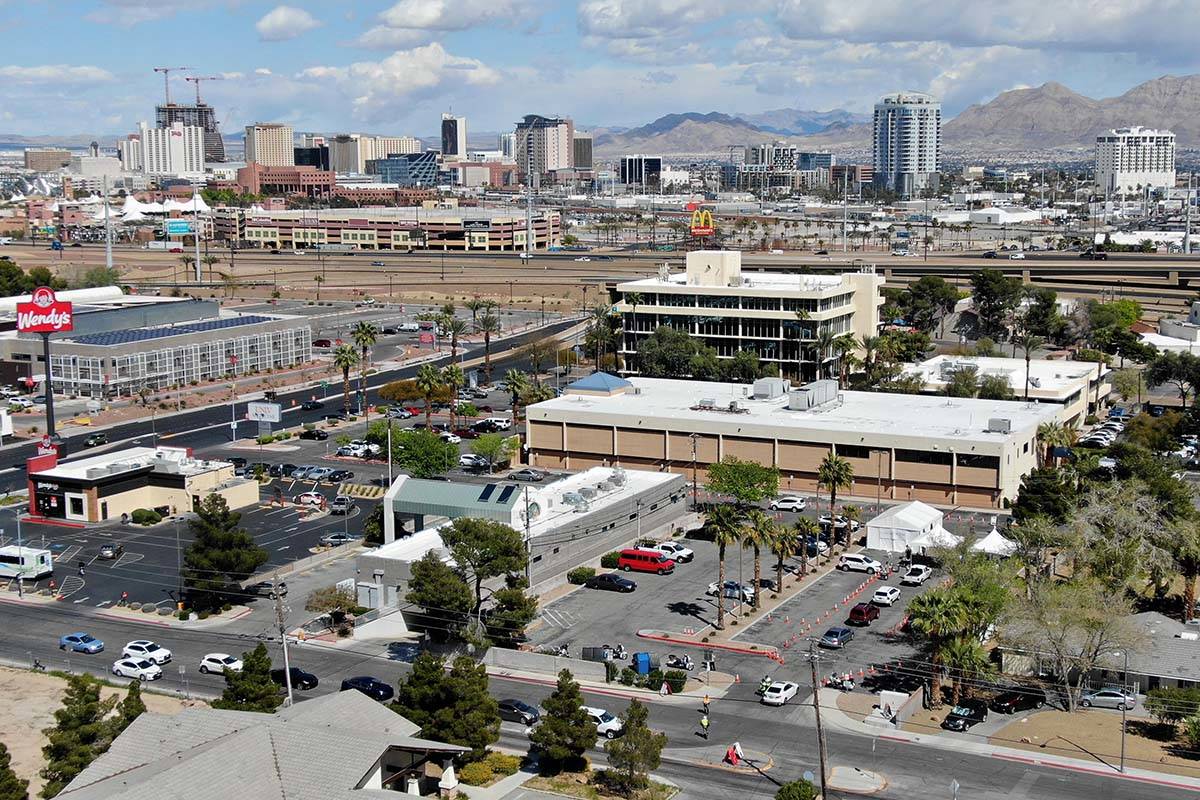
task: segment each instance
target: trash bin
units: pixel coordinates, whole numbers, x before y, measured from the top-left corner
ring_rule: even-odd
[[[651,670],[651,655],[645,651],[640,653],[634,653],[632,657],[632,666],[636,673],[642,675],[647,675]]]

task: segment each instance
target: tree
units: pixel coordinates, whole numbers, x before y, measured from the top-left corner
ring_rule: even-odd
[[[351,337],[355,344],[360,348],[361,354],[360,364],[361,368],[360,374],[359,393],[363,400],[365,412],[366,408],[366,377],[370,350],[378,340],[379,330],[373,323],[366,321],[360,321],[354,325],[351,331]],[[336,350],[335,352],[335,364],[336,362]]]
[[[450,393],[441,373],[433,364],[426,363],[419,367],[414,380],[415,387],[420,391],[424,401],[424,407],[425,419],[427,428],[431,423],[432,412],[435,396],[442,392]]]
[[[251,575],[269,559],[269,552],[255,544],[252,536],[239,526],[241,514],[230,510],[224,498],[218,494],[211,494],[203,500],[197,509],[195,517],[189,523],[193,538],[183,558],[183,581],[188,602],[198,611],[218,609],[230,597],[241,596],[240,583]]]
[[[0,800],[28,800],[28,781],[17,776],[11,766],[11,757],[5,745],[0,741]]]
[[[532,745],[539,753],[539,765],[547,774],[554,774],[566,768],[574,768],[582,763],[583,753],[596,742],[596,730],[583,707],[585,703],[578,683],[574,681],[571,671],[564,669],[559,672],[556,687],[550,696],[541,703],[544,714],[540,722],[531,732],[529,736]]]
[[[710,466],[708,476],[709,489],[715,493],[730,496],[742,508],[773,498],[778,494],[779,478],[779,469],[772,467],[767,467],[752,461],[744,461],[735,457],[729,456]]]
[[[459,455],[457,446],[442,439],[438,434],[426,429],[414,430],[408,429],[393,437],[394,445],[397,451],[395,459],[399,466],[416,478],[428,479],[445,473],[457,464]]]
[[[441,378],[442,384],[451,395],[449,404],[450,424],[452,430],[456,427],[457,408],[459,408],[458,393],[466,383],[466,378],[460,365],[456,363],[450,363],[441,369]]]
[[[460,339],[470,331],[470,325],[465,320],[451,316],[444,318],[442,325],[443,335],[450,336],[451,354],[451,362],[457,361],[458,350]]]
[[[254,650],[242,653],[243,668],[239,671],[226,670],[224,674],[226,684],[222,697],[213,702],[212,707],[220,709],[264,713],[273,713],[283,701],[278,685],[271,678],[271,660],[264,643],[259,642]]]
[[[774,541],[776,526],[774,521],[770,516],[758,509],[754,509],[749,512],[749,525],[744,528],[742,541],[744,546],[748,546],[753,550],[754,562],[754,571],[753,584],[754,588],[753,605],[754,609],[758,610],[761,604],[761,551],[765,548],[769,549]]]
[[[1196,588],[1197,580],[1200,576],[1200,533],[1195,520],[1175,520],[1168,525],[1165,546],[1172,558],[1176,571],[1184,583],[1180,613],[1181,621],[1186,622],[1196,616]]]
[[[475,323],[476,331],[482,333],[484,338],[484,363],[485,383],[490,384],[491,380],[492,369],[490,348],[492,335],[499,333],[501,329],[499,318],[489,310],[485,310],[484,314]]]
[[[514,424],[520,421],[520,404],[522,396],[529,388],[528,376],[525,372],[515,369],[508,369],[502,381],[502,388],[510,394]]]
[[[525,628],[538,616],[538,597],[526,594],[524,590],[525,582],[523,576],[515,580],[510,579],[509,583],[513,584],[494,592],[491,598],[494,605],[483,614],[488,638],[495,643],[507,647],[514,647],[523,640]]]
[[[411,672],[400,685],[393,708],[420,728],[420,737],[471,748],[462,758],[463,762],[479,760],[485,755],[487,746],[498,740],[501,723],[497,701],[488,693],[488,678],[485,666],[466,656],[456,657],[447,673],[443,659],[428,652],[423,652],[415,659]]]
[[[428,630],[435,639],[445,640],[448,634],[458,629],[467,619],[474,606],[474,598],[470,587],[460,574],[441,560],[435,552],[431,551],[422,558],[412,563],[409,590],[405,597],[406,601],[420,607],[429,619]]]
[[[343,402],[345,414],[349,415],[351,407],[350,394],[350,370],[359,363],[360,359],[358,352],[353,345],[343,344],[335,348],[332,355],[332,360],[335,367],[341,370],[343,382]]]
[[[1174,385],[1180,394],[1182,406],[1186,408],[1188,404],[1188,397],[1194,393],[1200,384],[1200,358],[1190,353],[1170,351],[1156,356],[1148,365],[1145,371],[1146,382],[1152,387],[1169,383]]]
[[[1200,691],[1195,687],[1158,687],[1148,690],[1144,703],[1144,708],[1162,724],[1170,727],[1173,736],[1179,722],[1200,713]]]
[[[135,720],[148,710],[141,696],[141,681],[135,680],[129,684],[126,695],[117,705],[115,716],[109,720],[110,728],[110,738],[115,740]],[[0,800],[3,800],[3,793],[0,791]]]
[[[1043,517],[1060,524],[1066,522],[1073,510],[1077,490],[1065,472],[1053,466],[1036,467],[1022,479],[1018,495],[1012,506],[1013,520],[1020,524],[1035,517]]]
[[[719,560],[718,564],[717,619],[715,628],[724,629],[724,606],[725,562],[727,546],[740,542],[743,534],[745,517],[740,508],[730,504],[713,505],[706,513],[705,526],[711,531],[718,550]]]
[[[521,348],[519,352],[521,357],[529,361],[534,379],[537,380],[539,374],[543,373],[543,367],[548,360],[556,355],[555,342],[548,340],[535,340]]]
[[[1101,302],[1093,300],[1088,303],[1086,311],[1089,324],[1093,330],[1109,328],[1120,328],[1127,329],[1139,320],[1142,315],[1142,309],[1140,303],[1131,299],[1121,299],[1108,302]]]
[[[916,328],[926,333],[931,333],[948,314],[952,313],[958,301],[958,290],[942,278],[935,276],[925,276],[908,286],[905,292],[905,301],[903,305],[905,319]]]
[[[799,779],[784,784],[779,788],[774,796],[775,800],[815,800],[820,796],[818,788],[808,781],[803,779]]]
[[[844,488],[849,489],[853,480],[853,466],[845,459],[833,453],[829,452],[818,467],[817,475],[819,486],[825,486],[830,491],[830,515],[834,514],[838,490]]]
[[[684,331],[668,326],[660,326],[654,333],[639,342],[637,350],[637,369],[639,373],[648,377],[679,378],[691,376],[692,361],[701,349],[701,344]]]
[[[77,282],[77,288],[86,288],[103,287],[119,285],[121,281],[121,273],[117,268],[110,269],[104,266],[97,266],[87,269]]]
[[[614,778],[626,796],[633,796],[638,790],[647,787],[649,773],[661,765],[661,754],[668,738],[664,733],[652,731],[647,724],[648,711],[645,705],[635,698],[620,716],[623,723],[623,735],[605,743],[605,750],[610,768],[608,774]]]
[[[985,375],[980,379],[977,397],[981,399],[998,400],[1012,400],[1013,394],[1008,379],[998,375]]]
[[[517,437],[496,433],[486,433],[481,435],[470,443],[469,448],[471,452],[486,459],[491,472],[497,464],[502,464],[512,458],[519,448],[519,441]]]
[[[1029,402],[1030,373],[1032,353],[1044,345],[1044,340],[1039,336],[1028,334],[1020,335],[1016,340],[1016,345],[1022,349],[1025,355],[1025,380],[1024,401]]]
[[[43,798],[53,798],[98,756],[108,749],[111,742],[110,728],[106,718],[117,702],[116,696],[100,700],[100,682],[89,674],[68,676],[61,707],[54,712],[55,726],[42,731],[48,740],[42,751],[47,763],[39,774],[46,782],[41,792]]]
[[[974,398],[979,389],[979,381],[978,368],[972,365],[961,366],[953,371],[946,383],[945,391],[948,397]]]
[[[980,330],[985,334],[992,335],[1004,333],[1006,316],[1018,305],[1023,287],[1019,278],[1004,276],[998,269],[982,269],[971,275],[973,303],[979,323]]]
[[[482,604],[482,584],[484,580],[508,574],[520,573],[527,567],[528,555],[522,535],[510,527],[494,520],[460,517],[441,530],[442,541],[466,579],[474,584],[475,609],[479,609]]]
[[[321,285],[325,282],[325,278],[321,275],[316,275],[313,279],[316,285],[315,301],[320,304],[320,293]]]
[[[931,688],[929,702],[935,708],[942,706],[941,687],[942,668],[947,644],[962,627],[965,621],[964,610],[957,594],[948,587],[938,587],[912,599],[909,604],[907,611],[912,629],[926,637],[929,643],[931,668]]]
[[[797,548],[802,548],[806,551],[806,542],[802,538],[801,533],[796,527],[776,526],[771,544],[771,548],[777,559],[776,564],[776,582],[778,591],[782,592],[784,576],[785,560],[791,557],[796,552]]]
[[[1139,403],[1146,387],[1143,370],[1134,368],[1116,370],[1111,377],[1111,382],[1114,390],[1121,396],[1122,400],[1127,402],[1132,398],[1137,398]]]

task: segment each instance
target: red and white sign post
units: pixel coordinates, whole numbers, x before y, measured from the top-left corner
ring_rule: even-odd
[[[50,334],[73,331],[73,304],[68,301],[61,301],[57,299],[54,291],[48,287],[39,287],[32,293],[30,301],[18,302],[16,306],[17,316],[17,330],[21,333],[36,333],[42,335],[45,370],[45,381],[44,388],[46,399],[47,439],[51,441],[55,434],[55,427],[50,348]]]

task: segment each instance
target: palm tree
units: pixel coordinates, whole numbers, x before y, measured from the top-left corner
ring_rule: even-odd
[[[1040,348],[1044,344],[1044,340],[1039,336],[1028,334],[1020,336],[1017,340],[1017,346],[1021,347],[1025,354],[1025,361],[1026,365],[1024,398],[1027,403],[1029,400],[1030,376],[1031,356],[1032,352]]]
[[[432,405],[434,397],[442,391],[444,386],[442,373],[432,364],[427,363],[420,366],[414,378],[416,386],[422,394],[424,401],[426,428],[431,425]]]
[[[1175,567],[1183,582],[1182,610],[1181,621],[1186,622],[1195,617],[1196,591],[1197,578],[1200,578],[1200,532],[1194,522],[1189,520],[1174,520],[1166,528],[1167,539],[1165,548],[1170,554]]]
[[[801,569],[803,577],[808,574],[808,544],[810,540],[815,541],[819,539],[820,529],[819,523],[812,518],[801,517],[795,522],[794,529],[800,538]],[[816,554],[819,563],[819,548]]]
[[[912,629],[927,637],[930,643],[930,658],[932,669],[930,707],[937,708],[941,706],[941,674],[947,642],[963,627],[965,620],[962,606],[956,595],[946,588],[936,588],[916,597],[910,602],[907,611]]]
[[[876,336],[863,336],[861,340],[861,345],[863,352],[863,364],[866,371],[869,382],[874,383],[875,371],[874,371],[877,350],[880,343],[880,337]]]
[[[814,345],[818,355],[818,376],[823,378],[828,376],[825,368],[826,362],[830,357],[833,346],[837,336],[826,328],[822,328],[817,331]]]
[[[742,539],[743,545],[751,547],[754,555],[754,573],[753,584],[754,588],[753,605],[754,609],[759,610],[761,603],[761,552],[763,548],[771,549],[774,540],[776,527],[775,522],[769,515],[758,509],[752,509],[748,516],[749,525],[745,528]]]
[[[1037,436],[1041,446],[1038,451],[1039,461],[1039,466],[1052,463],[1054,450],[1058,447],[1070,447],[1076,440],[1078,431],[1072,427],[1064,425],[1060,422],[1049,422],[1040,424],[1037,430]]]
[[[857,342],[853,334],[848,333],[837,336],[832,342],[832,348],[839,361],[839,388],[845,388],[849,374],[850,360],[858,346]]]
[[[773,536],[770,543],[770,547],[777,559],[776,566],[776,575],[777,591],[782,593],[785,560],[794,555],[798,544],[801,540],[801,534],[797,528],[778,525],[773,528]]]
[[[611,322],[611,308],[607,305],[599,302],[591,311],[588,335],[592,340],[595,350],[595,370],[599,371],[601,367],[601,360],[613,338]]]
[[[195,262],[195,257],[189,254],[180,256],[179,261],[183,266],[185,270],[185,282],[189,272]]]
[[[472,313],[471,321],[472,327],[476,327],[476,323],[478,318],[478,312],[484,309],[488,301],[486,301],[476,296],[464,302],[464,307]]]
[[[475,324],[475,330],[483,334],[484,340],[485,357],[484,361],[485,383],[491,384],[492,366],[490,356],[490,350],[491,336],[501,331],[500,319],[488,309],[485,308],[483,313]]]
[[[211,254],[203,255],[200,261],[208,268],[209,279],[210,283],[212,280],[212,268],[214,264],[219,262],[220,259],[216,256]]]
[[[366,388],[365,383],[370,349],[376,342],[380,331],[373,323],[366,321],[360,321],[354,325],[351,331],[351,338],[360,349],[361,353],[359,391],[363,404],[363,408],[366,409]]]
[[[717,614],[716,629],[724,629],[724,596],[726,551],[728,546],[740,542],[743,534],[743,516],[738,508],[730,503],[715,506],[706,512],[705,524],[711,531],[718,548]]]
[[[337,346],[333,353],[333,364],[342,371],[343,381],[343,398],[344,410],[348,416],[350,412],[350,370],[359,363],[360,358],[359,353],[353,345],[345,344]]]
[[[456,427],[457,393],[466,383],[466,378],[461,367],[457,364],[451,363],[441,369],[442,384],[449,389],[452,396],[450,404],[450,426],[452,430]]]
[[[828,487],[830,494],[830,515],[833,516],[835,512],[837,493],[840,488],[850,489],[853,478],[853,467],[847,460],[831,452],[825,456],[818,468],[818,485]]]
[[[444,332],[450,336],[451,348],[451,361],[456,360],[459,341],[460,337],[464,336],[469,332],[470,328],[469,324],[464,320],[454,317],[448,317],[443,320],[442,325]]]
[[[628,343],[631,349],[637,351],[637,327],[636,312],[638,305],[642,304],[643,300],[643,295],[639,292],[629,292],[624,295],[625,302],[629,304],[631,308],[631,316],[632,340]]]
[[[960,635],[949,640],[945,645],[943,655],[944,663],[953,682],[951,703],[956,706],[959,702],[964,684],[968,687],[968,696],[970,692],[970,686],[989,672],[991,664],[988,653],[982,646],[977,639],[970,636]]]
[[[321,275],[317,275],[312,279],[316,284],[316,302],[319,303],[320,301],[320,291],[322,283],[325,282],[325,278]]]
[[[525,372],[515,369],[508,369],[502,381],[502,386],[511,396],[512,401],[513,421],[514,425],[520,421],[520,404],[522,396],[528,391],[530,383],[528,376]]]

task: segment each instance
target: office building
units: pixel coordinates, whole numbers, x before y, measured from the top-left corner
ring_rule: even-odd
[[[1130,127],[1111,130],[1096,139],[1096,184],[1099,192],[1107,196],[1130,194],[1141,194],[1144,190],[1173,188],[1175,183],[1175,134],[1167,130],[1157,130],[1138,127]]]
[[[928,189],[935,190],[939,182],[939,170],[941,125],[940,104],[927,94],[905,92],[885,96],[874,106],[873,149],[874,184],[906,198],[916,196]]]
[[[240,192],[249,194],[275,196],[288,196],[295,195],[313,198],[327,198],[331,196],[336,182],[336,175],[331,171],[305,166],[283,166],[273,167],[251,162],[237,170],[235,182]]]
[[[367,173],[377,175],[382,182],[405,188],[426,187],[438,185],[439,172],[438,153],[431,150],[421,153],[394,155],[368,161]]]
[[[662,171],[662,158],[657,156],[635,155],[621,156],[619,164],[619,182],[628,186],[632,185],[641,187],[652,186],[658,186],[660,175]]]
[[[257,123],[245,126],[245,162],[271,167],[281,167],[294,166],[294,134],[292,126],[276,123]]]
[[[117,142],[118,157],[124,170],[131,172],[144,172],[144,160],[142,143],[139,134],[130,134],[124,139]]]
[[[60,148],[26,148],[24,152],[24,169],[40,172],[54,172],[70,163],[71,155],[70,151]]]
[[[538,468],[578,470],[599,466],[678,473],[705,483],[709,466],[731,456],[780,469],[780,491],[818,492],[817,469],[827,454],[834,453],[850,462],[854,478],[838,496],[873,497],[975,507],[1000,507],[1018,494],[1021,478],[1037,466],[1038,426],[1059,419],[1058,405],[838,390],[835,380],[823,380],[797,388],[782,379],[766,378],[749,385],[643,378],[622,379],[599,372],[567,387],[562,396],[526,408],[530,463]]]
[[[515,133],[501,133],[498,138],[498,149],[503,157],[511,159],[515,158]]]
[[[811,152],[801,151],[797,153],[797,169],[804,171],[810,171],[822,169],[829,170],[834,166],[835,159],[832,153],[820,152]]]
[[[856,188],[864,184],[874,183],[874,168],[870,165],[841,165],[835,164],[830,167],[830,181],[833,186],[840,187],[844,184],[851,188]]]
[[[839,360],[835,352],[819,353],[814,344],[820,333],[851,334],[858,339],[876,334],[883,278],[870,267],[838,275],[743,273],[739,251],[695,251],[687,253],[686,272],[617,283],[616,312],[622,315],[620,351],[627,373],[638,373],[637,353],[641,341],[663,325],[679,330],[715,349],[719,359],[730,359],[743,350],[755,352],[762,363],[778,365],[781,376],[809,380],[838,372]],[[635,309],[630,299],[638,301]]]
[[[305,148],[328,146],[328,138],[322,135],[310,134],[301,134],[299,146]]]
[[[467,152],[467,135],[466,118],[444,113],[441,118],[441,151],[443,156],[464,157]]]
[[[312,146],[298,147],[293,148],[293,158],[295,166],[304,166],[313,167],[323,171],[330,171],[330,154],[328,145],[321,144]]]
[[[355,174],[364,174],[368,173],[367,162],[386,158],[391,155],[398,155],[420,153],[422,149],[420,141],[413,137],[388,137],[357,134],[340,134],[328,140],[330,151],[330,166],[336,173]]]
[[[87,155],[72,155],[68,170],[72,176],[77,176],[85,178],[119,178],[123,171],[122,163],[118,158],[111,156]]]
[[[797,169],[799,148],[782,141],[771,142],[745,147],[743,163],[747,165],[763,165],[778,170],[792,170]]]
[[[202,103],[194,104],[173,104],[156,106],[156,128],[169,128],[178,123],[186,127],[199,127],[203,129],[203,161],[213,163],[223,162],[227,160],[223,141],[214,109],[209,105]]]
[[[579,170],[590,170],[594,169],[593,153],[593,138],[591,133],[575,131],[573,141],[573,159],[574,167]]]
[[[571,119],[551,118],[530,114],[516,124],[514,135],[514,158],[525,182],[535,184],[543,179],[546,174],[555,170],[571,168],[573,164],[574,150],[574,123]]]
[[[187,126],[177,122],[166,128],[151,128],[143,121],[139,126],[139,137],[142,143],[143,171],[148,175],[162,177],[202,177],[204,173],[204,129],[196,126]]]

